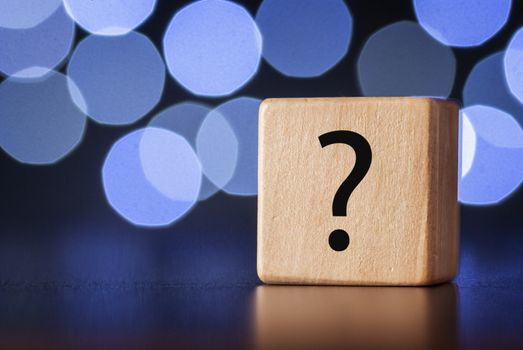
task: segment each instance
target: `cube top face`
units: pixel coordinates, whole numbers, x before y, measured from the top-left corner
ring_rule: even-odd
[[[258,274],[263,281],[269,283],[339,284],[365,285],[424,285],[452,279],[457,269],[458,243],[457,166],[458,118],[457,106],[452,102],[420,98],[318,98],[314,99],[274,99],[264,101],[260,109],[258,237]],[[339,131],[360,135],[367,142],[371,152],[370,165],[349,195],[345,192],[334,204],[337,193],[347,177],[359,167],[361,177],[362,164],[368,156],[353,144],[335,141],[320,143],[320,136]],[[349,235],[339,251],[332,248],[332,231],[343,230]],[[346,213],[338,211],[346,203]]]

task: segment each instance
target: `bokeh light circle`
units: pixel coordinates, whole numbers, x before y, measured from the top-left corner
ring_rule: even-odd
[[[126,135],[117,141],[109,151],[102,168],[102,177],[104,189],[107,199],[112,208],[128,221],[138,226],[167,226],[182,217],[196,204],[201,182],[201,167],[198,159],[192,148],[184,138],[172,132],[158,128],[146,128],[137,130]],[[159,191],[152,185],[151,181],[165,190],[169,197]]]
[[[249,97],[240,97],[224,103],[220,105],[208,115],[202,124],[197,136],[197,152],[200,158],[204,172],[212,182],[229,194],[247,196],[257,194],[257,164],[258,130],[258,112],[261,100]]]
[[[86,121],[86,117],[79,106],[83,103],[77,89],[74,96],[70,95],[69,86],[74,86],[74,82],[60,73],[53,72],[41,78],[23,79],[9,78],[0,83],[0,146],[11,156],[20,162],[30,164],[51,164],[60,160],[70,153],[80,142],[83,136]]]
[[[273,67],[286,76],[299,77],[313,77],[320,76],[338,63],[347,54],[352,34],[353,20],[350,12],[343,0],[311,0],[307,1],[295,0],[264,0],[260,6],[256,15],[256,20],[264,40],[263,56]]]
[[[456,67],[455,59],[451,49],[434,40],[416,23],[409,21],[402,21],[384,27],[369,37],[362,50],[358,59],[357,66],[358,77],[361,89],[364,95],[371,96],[429,96],[446,97],[450,94],[454,82]]]
[[[187,101],[173,105],[162,111],[152,118],[147,126],[162,128],[176,133],[186,138],[193,148],[196,149],[196,136],[201,125],[206,116],[211,112],[211,108],[205,104]],[[205,176],[203,176],[199,197],[200,200],[206,200],[216,193],[219,189]]]
[[[505,112],[489,106],[475,105],[463,109],[462,114],[468,118],[473,127],[477,137],[474,157],[471,168],[466,175],[461,178],[459,185],[459,191],[458,196],[461,203],[479,205],[495,204],[505,199],[517,189],[523,179],[523,131],[519,125],[512,116]]]
[[[212,110],[207,116],[201,125],[196,138],[197,153],[201,163],[204,175],[218,188],[223,188],[233,177],[236,166],[238,160],[239,144],[238,138],[225,117],[218,110]]]
[[[70,60],[67,71],[78,86],[87,103],[87,114],[96,121],[103,124],[118,125],[133,123],[149,112],[159,101],[162,95],[165,81],[165,68],[162,58],[150,40],[140,33],[132,32],[126,35],[114,37],[90,36],[83,40],[76,48]]]
[[[205,96],[221,96],[230,94],[239,89],[251,79],[257,71],[261,57],[262,41],[260,33],[253,19],[244,8],[232,2],[220,0],[201,0],[188,5],[175,14],[166,31],[163,41],[164,54],[170,74],[185,88],[195,94]]]
[[[48,18],[54,12],[55,12],[62,3],[61,0],[2,0],[0,3],[0,27],[14,29],[24,29],[31,28],[39,24]]]
[[[446,45],[460,47],[467,47],[480,45],[492,37],[504,26],[508,19],[513,0],[413,0],[414,7],[417,18],[422,27],[433,37],[437,40]]]
[[[503,65],[504,52],[497,52],[483,59],[477,63],[471,71],[465,83],[463,91],[463,100],[464,106],[469,106],[477,104],[486,105],[500,109],[510,114],[518,120],[523,126],[523,106],[511,92],[507,84],[505,77]]]
[[[36,26],[28,29],[14,29],[0,28],[0,71],[3,75],[10,76],[15,76],[23,78],[30,78],[43,76],[56,67],[66,58],[70,51],[72,46],[75,33],[75,27],[73,22],[67,15],[61,6],[52,15]]]
[[[463,113],[460,113],[460,133],[459,150],[460,178],[466,176],[472,167],[476,151],[477,137],[476,133],[469,118]]]
[[[202,171],[199,161],[193,149],[184,137],[177,134],[161,128],[148,127],[143,134],[139,150],[140,158],[144,174],[148,181],[163,194],[174,201],[193,203],[198,196],[200,188]]]
[[[505,52],[504,61],[504,72],[510,90],[515,97],[523,104],[523,67],[522,69],[523,61],[523,28],[517,31],[513,36]]]
[[[88,1],[84,0],[63,0],[66,9],[69,15],[84,29],[92,34],[112,36],[127,34],[145,21],[152,13],[156,4],[156,0],[128,0],[124,1],[120,0]]]
[[[463,108],[463,113],[467,116],[471,123],[477,136],[481,138],[493,146],[507,148],[519,148],[523,147],[523,131],[517,121],[509,114],[499,109],[490,106],[480,105],[476,105]]]

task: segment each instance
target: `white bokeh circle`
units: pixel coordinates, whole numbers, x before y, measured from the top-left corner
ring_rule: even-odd
[[[262,39],[256,24],[248,12],[241,6],[229,1],[219,0],[201,0],[190,4],[177,12],[169,24],[163,40],[163,46],[165,58],[170,74],[185,88],[196,95],[209,96],[222,96],[231,94],[246,84],[257,72],[260,61],[262,49]]]

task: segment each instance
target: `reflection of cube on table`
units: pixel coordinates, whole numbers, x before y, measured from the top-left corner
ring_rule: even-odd
[[[430,288],[373,287],[375,288],[359,287],[344,288],[337,286],[322,287],[284,286],[258,286],[255,293],[254,314],[256,349],[396,349],[458,349],[458,313],[457,309],[458,287],[452,284],[444,284]]]
[[[457,202],[458,106],[453,102],[427,98],[392,97],[388,98],[335,98],[271,99],[264,101],[260,109],[259,136],[258,274],[265,283],[340,284],[358,285],[425,285],[448,281],[456,275],[458,260],[458,231],[459,211]],[[372,152],[371,166],[346,200],[334,197],[357,163],[366,157],[350,140],[345,143],[332,138],[330,143],[320,143],[319,136],[337,131],[359,135],[368,143]],[[346,204],[346,213],[339,213],[340,203]],[[345,238],[334,233],[346,232]],[[335,248],[336,238],[342,247]]]

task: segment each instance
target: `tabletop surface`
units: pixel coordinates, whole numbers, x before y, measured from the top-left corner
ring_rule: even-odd
[[[256,275],[256,198],[233,198],[221,194],[203,204],[173,228],[147,232],[115,218],[111,210],[101,205],[97,210],[83,212],[75,210],[64,216],[53,208],[42,206],[35,200],[23,219],[20,214],[22,203],[4,207],[2,212],[13,213],[2,218],[0,241],[0,348],[13,349],[184,348],[256,348],[260,349],[355,348],[517,349],[523,347],[523,270],[523,240],[516,210],[462,208],[462,232],[460,273],[453,283],[426,288],[370,287],[266,286],[261,284]],[[514,216],[510,222],[499,220],[503,217]],[[63,220],[47,220],[54,215]]]
[[[311,349],[315,348],[472,349],[494,348],[517,349],[523,345],[521,334],[523,327],[522,288],[461,287],[456,284],[449,284],[428,288],[402,288],[254,286],[197,285],[177,286],[164,283],[93,283],[86,285],[74,285],[4,286],[0,292],[0,346],[5,349],[49,349],[72,348],[78,349],[131,348],[202,348]]]

